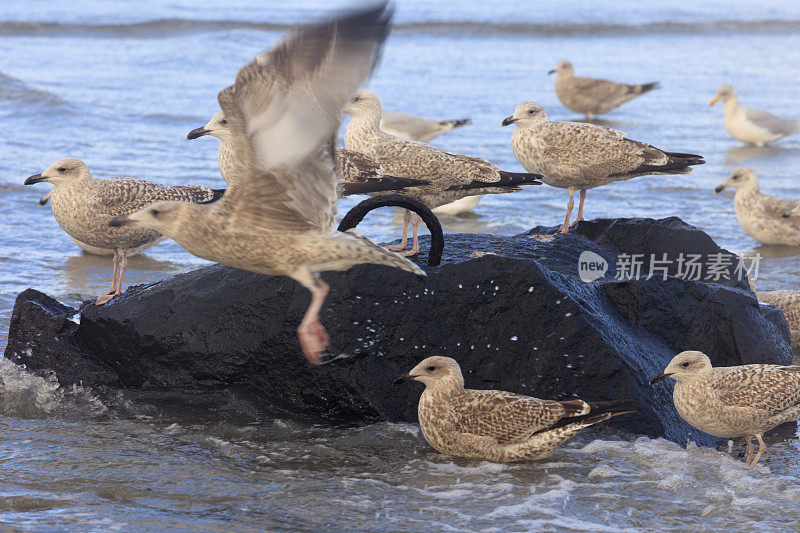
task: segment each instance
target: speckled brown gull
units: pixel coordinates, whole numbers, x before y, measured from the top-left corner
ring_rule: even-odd
[[[513,114],[502,121],[503,126],[516,125],[511,141],[513,153],[524,169],[541,175],[544,183],[556,187],[569,189],[569,198],[565,221],[561,229],[562,234],[568,232],[575,191],[580,189],[580,202],[576,223],[583,220],[583,207],[587,189],[639,176],[657,174],[687,174],[691,172],[690,166],[704,163],[701,155],[666,152],[645,143],[626,138],[626,134],[621,131],[596,125],[570,122],[550,121],[541,105],[534,102],[525,102],[518,104]]]
[[[406,113],[384,111],[381,118],[380,125],[381,130],[391,135],[407,139],[424,142],[428,142],[440,135],[471,123],[470,118],[449,120],[433,120]]]
[[[733,87],[729,85],[722,85],[717,91],[709,106],[713,106],[716,102],[721,100],[723,104],[724,125],[727,132],[735,139],[745,143],[762,146],[793,134],[800,133],[800,120],[782,118],[765,111],[744,106],[739,103],[737,95]]]
[[[418,405],[418,415],[423,437],[439,452],[451,455],[503,463],[546,458],[562,444],[583,429],[616,415],[632,412],[620,408],[621,402],[586,403],[582,400],[558,401],[544,400],[503,391],[465,389],[461,370],[455,359],[436,356],[425,359],[407,374],[396,378],[395,383],[412,380],[422,382],[425,386]]]
[[[87,253],[93,255],[108,256],[114,256],[114,249],[109,249],[96,247],[83,243],[72,237],[70,237],[74,244]],[[164,240],[166,238],[162,236],[159,239],[128,250],[126,256],[130,257]],[[52,189],[42,197],[39,202],[39,206],[45,206],[50,200]]]
[[[741,168],[732,172],[728,179],[723,183],[716,187],[715,194],[729,187],[735,188],[734,209],[738,221],[746,233],[759,242],[770,245],[779,245],[800,246],[800,202],[777,198],[760,192],[758,177],[755,172],[747,168]]]
[[[365,154],[378,160],[388,173],[394,176],[429,180],[430,185],[408,189],[403,193],[422,202],[432,209],[472,195],[505,193],[519,190],[518,186],[525,184],[539,184],[538,175],[532,174],[506,172],[484,159],[451,153],[425,143],[399,138],[382,131],[379,126],[382,113],[382,104],[375,94],[367,90],[359,90],[343,110],[351,117],[345,133],[345,145],[347,149]],[[404,254],[413,255],[419,252],[417,231],[418,219],[414,217],[413,225],[414,235],[412,249]],[[406,212],[401,245],[390,249],[405,250],[410,213]]]
[[[564,106],[573,111],[585,114],[587,119],[592,119],[595,114],[602,114],[614,109],[626,102],[658,87],[658,82],[639,84],[618,83],[600,79],[575,76],[573,65],[568,61],[559,61],[550,74],[556,73],[555,90],[558,97]]]
[[[378,161],[365,155],[336,147],[335,152],[336,171],[338,176],[337,192],[339,197],[357,194],[368,194],[381,191],[398,191],[407,187],[425,185],[426,181],[407,178],[399,178],[388,175]],[[191,140],[207,135],[215,137],[220,140],[218,151],[218,162],[220,173],[227,183],[234,170],[234,156],[231,144],[231,135],[224,114],[220,111],[205,125],[189,132],[187,139]],[[322,151],[330,149],[330,144],[326,143]],[[330,157],[327,153],[322,157]]]
[[[781,424],[800,419],[800,366],[785,366],[758,364],[714,368],[706,355],[698,351],[684,351],[675,356],[663,372],[650,379],[650,385],[670,377],[676,381],[673,396],[674,405],[680,416],[691,425],[714,436],[728,439],[742,437],[747,439],[747,456],[744,462],[753,468],[766,449],[762,434]],[[760,446],[757,455],[752,459],[753,449],[750,436],[756,436]]]
[[[94,248],[113,251],[113,272],[111,289],[97,297],[96,304],[101,305],[120,293],[129,251],[154,243],[162,238],[161,234],[150,229],[129,227],[113,228],[108,225],[114,216],[129,214],[157,201],[168,200],[183,202],[208,202],[218,197],[218,193],[208,188],[199,186],[165,186],[135,178],[116,178],[98,179],[93,177],[87,165],[78,159],[62,159],[52,164],[43,173],[30,176],[25,182],[25,186],[42,182],[52,183],[53,187],[48,195],[56,221],[79,246],[83,244]]]
[[[219,92],[218,101],[230,128],[233,165],[228,188],[220,200],[207,206],[161,202],[117,220],[113,224],[149,228],[167,235],[191,253],[202,258],[262,274],[289,276],[312,292],[311,303],[298,329],[299,341],[308,360],[316,364],[329,339],[319,320],[319,313],[330,287],[318,276],[321,271],[344,270],[361,263],[385,264],[417,274],[425,274],[414,264],[355,233],[334,231],[337,180],[334,168],[332,139],[340,124],[342,106],[373,69],[388,28],[390,16],[385,6],[357,11],[325,23],[306,27],[240,69],[232,86]]]
[[[789,328],[792,347],[795,352],[800,351],[800,291],[796,290],[773,290],[771,291],[757,291],[756,295],[759,301],[776,306],[782,311],[787,321]]]

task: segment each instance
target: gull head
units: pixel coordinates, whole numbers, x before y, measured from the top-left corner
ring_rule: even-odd
[[[133,227],[150,229],[174,239],[176,230],[180,225],[180,220],[194,216],[194,209],[196,205],[188,202],[174,201],[160,201],[132,213],[113,217],[107,224],[111,227]]]
[[[194,129],[187,134],[187,140],[197,139],[202,136],[209,135],[216,137],[224,141],[229,139],[230,132],[226,118],[222,111],[220,111],[214,115],[208,123],[202,127]]]
[[[547,116],[545,111],[540,104],[533,102],[523,102],[516,106],[514,113],[510,116],[505,118],[502,123],[502,127],[513,124],[521,125],[534,124],[539,124],[547,121]]]
[[[47,182],[56,186],[62,184],[91,179],[91,173],[87,165],[82,160],[71,158],[65,158],[57,161],[49,166],[44,172],[30,176],[25,180],[24,185],[30,185],[42,182]]]
[[[459,391],[463,389],[464,382],[460,367],[454,359],[448,357],[434,356],[425,359],[416,366],[407,374],[400,376],[393,381],[397,384],[407,381],[418,381],[424,383],[426,387],[434,391]]]
[[[716,92],[714,97],[709,104],[709,108],[719,101],[721,101],[724,103],[730,100],[735,100],[737,97],[736,93],[734,89],[731,85],[726,84],[719,87]]]
[[[726,181],[716,187],[714,193],[716,194],[729,187],[737,189],[742,188],[749,188],[753,187],[758,188],[758,178],[755,172],[748,168],[740,168],[733,171]]]
[[[372,92],[368,90],[362,89],[357,91],[344,107],[343,112],[353,117],[371,115],[369,114],[380,116],[382,112],[382,106],[378,97]]]
[[[664,370],[664,371],[652,377],[649,382],[650,385],[668,378],[673,378],[678,382],[685,381],[689,381],[701,375],[706,371],[711,370],[712,366],[710,359],[703,353],[698,351],[685,351],[676,355]]]
[[[572,75],[574,72],[573,66],[570,61],[562,60],[557,63],[553,69],[548,72],[548,74],[552,74],[556,73],[560,75],[564,74],[565,75]]]

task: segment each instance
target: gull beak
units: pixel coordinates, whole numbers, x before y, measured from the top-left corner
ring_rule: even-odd
[[[714,189],[714,194],[715,194],[719,193],[725,189],[726,189],[726,185],[724,183],[719,185]]]
[[[652,377],[649,381],[649,385],[653,385],[653,384],[666,379],[672,376],[672,373],[666,373],[662,372]]]
[[[709,107],[711,107],[715,105],[720,99],[719,97],[715,97],[714,100],[713,98],[709,104]]]
[[[42,174],[37,174],[29,177],[25,180],[24,185],[30,185],[44,181],[46,181],[47,177],[42,176]]]
[[[408,381],[413,381],[418,376],[414,376],[410,374],[403,374],[405,375],[398,376],[393,382],[393,384],[397,385]]]
[[[121,227],[135,223],[132,219],[125,215],[120,216],[116,216],[111,219],[108,223],[108,227]]]
[[[548,74],[548,75],[552,75],[553,74],[557,72],[555,71],[557,70],[553,69],[549,71]]]
[[[510,117],[506,117],[502,122],[501,126],[507,126],[512,124],[516,122],[516,119],[512,116],[508,116]]]
[[[202,127],[191,130],[187,135],[187,140],[192,140],[211,133],[211,130],[205,129],[205,127]]]

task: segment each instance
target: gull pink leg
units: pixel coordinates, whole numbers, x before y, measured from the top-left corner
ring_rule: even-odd
[[[419,218],[416,212],[413,216],[412,224],[413,234],[413,240],[412,249],[409,251],[403,251],[399,254],[405,257],[417,255],[420,251],[418,231],[419,222]]]
[[[583,210],[584,202],[586,195],[586,190],[581,188],[580,192],[579,211],[576,220],[568,227],[572,228],[579,222],[584,220],[583,215]]]
[[[565,221],[559,233],[568,233],[569,229],[569,224],[572,210],[574,206],[574,194],[575,190],[572,186],[568,189],[569,193],[569,198],[566,215]]]
[[[745,459],[745,463],[748,467],[749,466],[753,455],[754,449],[752,445],[751,438],[750,436],[747,436],[746,440],[747,444],[747,454]]]
[[[407,247],[407,235],[410,217],[411,217],[411,213],[409,210],[405,210],[403,222],[402,239],[400,244],[387,246],[386,249],[392,251],[404,251]]]
[[[756,455],[752,461],[749,465],[751,468],[755,467],[767,447],[763,440],[762,435],[758,434],[759,435],[755,435],[759,443],[759,449]]]
[[[325,282],[315,275],[314,278],[314,285],[308,287],[312,294],[312,301],[304,317],[297,330],[299,340],[305,356],[310,363],[315,365],[320,363],[320,355],[327,345],[329,339],[327,334],[319,319],[319,313],[329,291],[329,286]]]
[[[96,305],[101,305],[106,303],[115,296],[121,293],[122,282],[127,265],[127,250],[120,250],[122,251],[117,251],[119,256],[119,272],[114,286],[112,284],[112,290],[108,293],[98,296],[96,301]]]
[[[96,301],[96,305],[101,305],[105,303],[111,299],[115,293],[117,285],[117,281],[119,262],[119,253],[118,249],[114,249],[113,254],[113,264],[112,285],[110,290],[101,294],[97,296]]]

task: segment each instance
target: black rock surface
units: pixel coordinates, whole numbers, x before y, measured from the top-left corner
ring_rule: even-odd
[[[308,292],[288,278],[263,276],[214,264],[152,284],[133,287],[101,308],[87,303],[80,309],[80,325],[72,319],[78,312],[31,288],[19,295],[13,312],[6,357],[33,370],[54,370],[61,383],[161,392],[168,390],[237,390],[260,400],[267,411],[287,416],[312,417],[338,423],[414,420],[421,385],[392,386],[392,380],[429,355],[449,355],[460,362],[468,388],[502,389],[545,398],[568,399],[576,396],[592,401],[631,398],[638,404],[638,414],[616,417],[608,423],[636,433],[707,444],[716,440],[684,424],[671,405],[671,382],[648,387],[648,378],[662,370],[675,354],[686,349],[702,350],[719,366],[761,362],[781,364],[791,363],[788,325],[778,308],[759,304],[746,282],[736,277],[736,258],[718,247],[707,235],[675,218],[598,220],[580,223],[572,233],[543,241],[533,236],[555,230],[541,227],[519,236],[448,235],[442,266],[427,269],[426,279],[383,266],[367,265],[323,276],[332,287],[321,318],[331,337],[326,364],[309,367],[301,354],[295,331],[311,298]],[[677,264],[680,254],[700,254],[700,264],[719,263],[720,253],[734,259],[710,280],[681,279]],[[579,279],[578,260],[587,250],[606,260],[609,272],[590,284]],[[638,278],[616,280],[627,255],[643,254],[644,268]],[[665,280],[660,270],[647,280],[650,256],[674,261]]]

